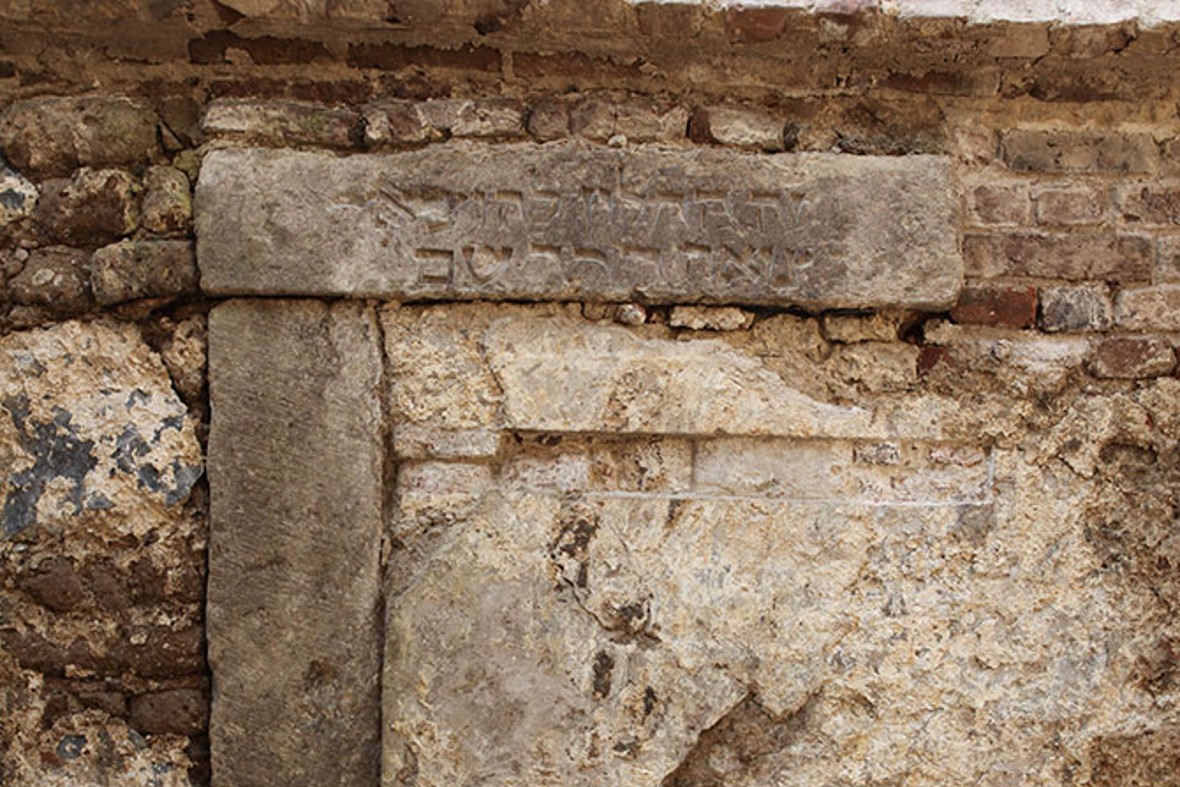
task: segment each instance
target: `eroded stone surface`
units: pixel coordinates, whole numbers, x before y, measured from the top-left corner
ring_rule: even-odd
[[[1022,783],[1084,783],[1085,773],[1109,780],[1117,741],[1152,734],[1174,709],[1175,582],[1162,577],[1176,550],[1158,488],[1175,474],[1177,380],[1160,379],[1118,394],[1070,389],[1068,381],[1082,374],[1089,343],[1082,339],[970,340],[959,325],[930,332],[966,364],[950,380],[979,393],[943,401],[941,382],[859,392],[855,406],[842,402],[849,369],[840,352],[883,342],[827,345],[814,320],[783,315],[717,340],[646,324],[631,328],[582,320],[572,308],[473,305],[387,308],[382,314],[391,369],[390,415],[412,422],[419,445],[439,445],[432,458],[407,460],[399,470],[397,505],[391,510],[384,704],[384,784],[743,785]],[[443,437],[498,433],[494,451],[446,453]],[[1032,375],[1041,384],[1007,387]]]
[[[379,580],[384,440],[379,392],[381,369],[376,325],[371,313],[360,305],[273,301],[236,301],[216,307],[209,317],[210,396],[213,412],[209,450],[211,509],[208,620],[209,655],[215,678],[211,734],[215,785],[322,784],[373,785],[378,771]]]
[[[425,298],[741,302],[836,307],[902,306],[942,309],[955,301],[961,279],[946,159],[935,157],[874,158],[815,154],[766,158],[719,150],[675,151],[637,148],[622,152],[561,144],[539,147],[456,144],[407,153],[341,158],[287,151],[221,150],[206,157],[197,191],[198,254],[205,291],[216,294],[294,294]]]
[[[0,470],[3,536],[14,537],[32,528],[89,538],[106,535],[141,538],[172,516],[169,511],[185,501],[204,466],[186,409],[172,389],[163,365],[141,340],[135,326],[68,322],[45,329],[12,334],[0,340]]]

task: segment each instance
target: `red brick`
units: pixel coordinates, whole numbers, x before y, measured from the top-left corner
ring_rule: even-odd
[[[1096,349],[1090,363],[1090,370],[1096,377],[1127,379],[1146,378],[1170,375],[1176,369],[1176,352],[1166,339],[1156,336],[1121,336],[1106,339]]]
[[[1014,130],[1003,134],[1001,145],[1001,157],[1011,169],[1023,171],[1056,172],[1133,173],[1150,172],[1156,159],[1156,146],[1150,135],[1110,132],[1048,131]]]
[[[1080,186],[1076,187],[1044,190],[1037,194],[1036,199],[1037,223],[1044,225],[1090,225],[1100,223],[1106,215],[1107,207],[1107,199],[1103,188],[1092,186]]]
[[[1028,188],[1026,184],[1010,185],[989,185],[976,186],[970,193],[968,201],[969,212],[976,223],[983,225],[1027,225],[1031,220],[1031,206]]]
[[[1004,326],[1018,328],[1028,328],[1035,324],[1037,309],[1037,289],[1032,287],[976,286],[965,288],[960,295],[959,303],[950,311],[951,319],[958,323]]]
[[[1139,236],[1106,234],[1094,235],[1063,235],[1047,233],[1014,233],[1010,234],[971,234],[964,237],[963,250],[967,275],[980,278],[991,278],[1001,276],[1023,276],[1073,280],[1146,281],[1150,279],[1154,254],[1151,241]]]

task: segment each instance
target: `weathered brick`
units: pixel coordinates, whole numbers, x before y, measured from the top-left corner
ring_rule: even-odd
[[[1090,372],[1098,377],[1127,379],[1157,377],[1171,374],[1176,369],[1176,352],[1166,339],[1156,336],[1119,336],[1107,338],[1097,346],[1089,365]]]
[[[1039,324],[1042,329],[1049,332],[1078,331],[1101,331],[1109,329],[1112,323],[1112,305],[1109,290],[1104,284],[1087,284],[1078,286],[1064,286],[1042,287],[1040,291],[1040,309]]]
[[[1163,226],[1180,224],[1180,186],[1170,185],[1143,184],[1118,188],[1117,197],[1118,205],[1124,219],[1129,222],[1147,225]]]
[[[349,45],[348,64],[353,67],[392,70],[414,67],[445,68],[494,72],[501,70],[502,56],[496,49],[480,46],[465,46],[454,49],[443,49],[426,46],[404,46],[388,43],[357,43]]]
[[[367,106],[364,110],[362,119],[364,143],[370,147],[388,144],[414,144],[440,140],[444,137],[443,133],[429,124],[419,108],[420,102],[403,100],[395,100]]]
[[[64,177],[80,166],[142,165],[157,151],[157,119],[154,112],[131,99],[118,97],[53,97],[16,102],[0,115],[0,149],[15,166],[27,175],[38,178]]]
[[[1128,289],[1118,292],[1115,303],[1115,319],[1118,326],[1133,330],[1147,330],[1180,331],[1180,284],[1165,284],[1156,286]]]
[[[196,265],[191,242],[185,240],[169,241],[132,241],[128,240],[102,248],[94,253],[92,265],[92,281],[96,300],[103,306],[135,299],[173,297],[195,291],[197,284]]]
[[[42,186],[42,195],[34,211],[34,218],[49,242],[84,245],[101,245],[130,234],[137,228],[139,219],[138,193],[140,185],[127,173],[120,170],[93,170],[84,168],[77,171],[71,179],[46,181]]]
[[[1180,236],[1165,236],[1159,240],[1155,267],[1152,280],[1156,283],[1169,282],[1180,282]]]
[[[1044,225],[1089,225],[1101,223],[1107,213],[1107,198],[1103,188],[1094,186],[1077,186],[1073,187],[1047,189],[1039,192],[1035,197],[1037,223]]]
[[[1034,326],[1037,310],[1037,291],[1035,287],[973,286],[964,289],[960,295],[959,301],[950,312],[951,319],[959,323],[1007,326],[1017,328],[1026,328]]]
[[[1023,171],[1055,172],[1138,173],[1150,172],[1156,160],[1156,147],[1151,135],[1113,132],[1012,130],[1003,134],[1001,144],[1001,156],[1010,168]]]
[[[540,142],[551,141],[568,137],[570,132],[570,109],[566,102],[552,99],[547,99],[534,103],[529,109],[525,123],[528,133]]]
[[[130,719],[132,727],[141,733],[156,734],[193,735],[202,733],[206,728],[209,712],[209,703],[204,691],[196,688],[178,688],[135,696],[130,703]]]
[[[1067,235],[1044,233],[1015,233],[1011,234],[969,234],[964,238],[963,245],[966,272],[970,276],[985,278],[1009,275],[1078,280],[1145,281],[1150,279],[1154,254],[1151,241],[1140,236],[1104,234],[1098,235]]]
[[[737,7],[727,9],[725,19],[725,28],[728,39],[735,43],[756,43],[774,40],[784,33],[788,16],[788,10],[780,7],[755,7],[749,8]]]
[[[969,194],[968,207],[971,217],[976,223],[984,225],[1027,225],[1031,220],[1031,204],[1027,184],[996,185],[988,184],[975,187]]]
[[[210,104],[202,123],[203,130],[209,135],[228,135],[272,145],[297,144],[321,145],[336,148],[351,148],[357,140],[360,116],[356,111],[309,102],[293,101],[265,101],[226,99],[217,99]]]

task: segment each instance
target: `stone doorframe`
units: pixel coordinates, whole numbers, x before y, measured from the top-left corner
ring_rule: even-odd
[[[378,784],[382,778],[382,675],[386,617],[383,573],[393,545],[389,526],[397,495],[398,439],[408,439],[390,406],[390,347],[379,302],[564,301],[739,304],[825,308],[946,308],[956,300],[962,279],[948,162],[940,157],[875,158],[820,155],[758,156],[724,151],[610,150],[573,144],[484,146],[453,144],[410,153],[342,158],[286,151],[218,149],[206,157],[197,191],[198,262],[207,294],[238,297],[213,309],[209,321],[212,423],[207,466],[212,496],[207,626],[215,689],[211,729],[215,784]],[[429,433],[426,454],[479,455],[481,439],[496,447],[501,435],[545,425],[522,415],[487,434],[476,430]],[[841,437],[872,436],[869,424],[848,422]]]

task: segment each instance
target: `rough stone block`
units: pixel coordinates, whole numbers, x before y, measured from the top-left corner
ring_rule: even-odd
[[[1078,286],[1052,287],[1042,287],[1040,291],[1040,307],[1039,324],[1042,329],[1049,332],[1076,331],[1106,331],[1113,324],[1111,299],[1109,289],[1104,283]]]
[[[961,275],[946,159],[933,157],[877,158],[817,154],[763,158],[727,151],[621,151],[565,146],[454,146],[381,156],[332,157],[287,151],[221,150],[206,157],[197,191],[198,256],[204,289],[211,294],[295,294],[403,298],[741,302],[836,307],[946,308],[957,297]]]
[[[95,298],[100,305],[109,305],[131,300],[150,298],[175,297],[197,291],[197,271],[191,242],[182,240],[172,241],[136,241],[128,240],[99,249],[93,254],[91,279]]]
[[[186,500],[202,471],[201,452],[184,406],[175,395],[162,364],[141,339],[135,325],[65,322],[46,329],[14,333],[0,339],[0,457],[0,537],[10,538],[27,531],[48,533],[69,543],[86,544],[98,538],[138,545],[151,533],[161,534]],[[93,669],[120,659],[97,650],[94,656],[51,640],[46,643],[46,653],[62,665],[78,659]],[[121,645],[130,632],[110,632]],[[183,663],[185,654],[175,653],[177,665]]]
[[[46,181],[42,186],[42,196],[34,212],[34,219],[51,242],[84,245],[102,245],[134,232],[139,223],[138,184],[128,173],[120,170],[95,170],[84,168],[77,171],[71,179]]]
[[[1073,280],[1147,281],[1151,275],[1154,254],[1153,243],[1147,238],[1131,235],[1101,235],[1016,233],[1012,234],[969,234],[963,240],[963,252],[966,274],[977,277],[1022,276]]]
[[[1159,377],[1171,374],[1177,367],[1176,351],[1166,339],[1156,336],[1120,336],[1107,338],[1096,347],[1090,363],[1090,370],[1096,377],[1129,379]]]
[[[1108,132],[1014,130],[1003,134],[1001,140],[1001,156],[1010,168],[1017,170],[1057,173],[1143,173],[1152,171],[1158,157],[1154,141],[1149,134]]]
[[[696,330],[730,331],[746,329],[753,325],[754,313],[733,307],[677,306],[672,309],[668,325]]]
[[[47,247],[31,251],[20,272],[8,282],[8,292],[13,304],[46,307],[53,315],[68,316],[85,314],[92,304],[90,274],[90,253],[81,250],[65,247]]]
[[[784,123],[782,119],[764,112],[738,107],[714,106],[697,110],[693,116],[693,123],[697,126],[694,135],[723,145],[770,152],[783,150],[785,146]]]
[[[1028,286],[1019,287],[992,285],[966,287],[961,293],[959,301],[949,312],[954,322],[987,325],[999,325],[1016,328],[1027,328],[1035,325],[1037,310],[1037,288]]]
[[[1122,290],[1117,294],[1115,302],[1115,321],[1120,327],[1132,330],[1180,331],[1180,284],[1164,284],[1159,286],[1127,289]]]
[[[141,222],[145,230],[158,235],[176,235],[185,234],[191,230],[192,218],[192,200],[189,180],[185,173],[172,167],[150,167],[145,175]]]
[[[891,342],[897,340],[901,316],[897,313],[885,313],[879,312],[868,315],[858,315],[831,313],[823,315],[822,320],[823,332],[828,341],[842,343],[869,342]]]
[[[207,134],[232,136],[255,142],[277,145],[304,144],[340,148],[353,147],[358,140],[359,113],[353,110],[300,101],[262,101],[238,99],[217,99],[210,104],[202,121],[202,129]]]
[[[30,177],[39,178],[66,177],[78,166],[102,167],[118,165],[143,166],[157,150],[157,118],[151,110],[128,98],[95,96],[91,97],[47,97],[15,102],[0,115],[0,149],[16,167]]]
[[[207,626],[214,685],[211,732],[215,785],[306,784],[374,785],[378,780],[380,555],[384,437],[380,403],[381,365],[376,317],[359,304],[236,300],[213,309],[209,319],[211,426],[208,463],[212,491]]]
[[[18,173],[10,170],[0,158],[0,231],[8,225],[31,214],[38,198],[38,191],[34,185]]]

